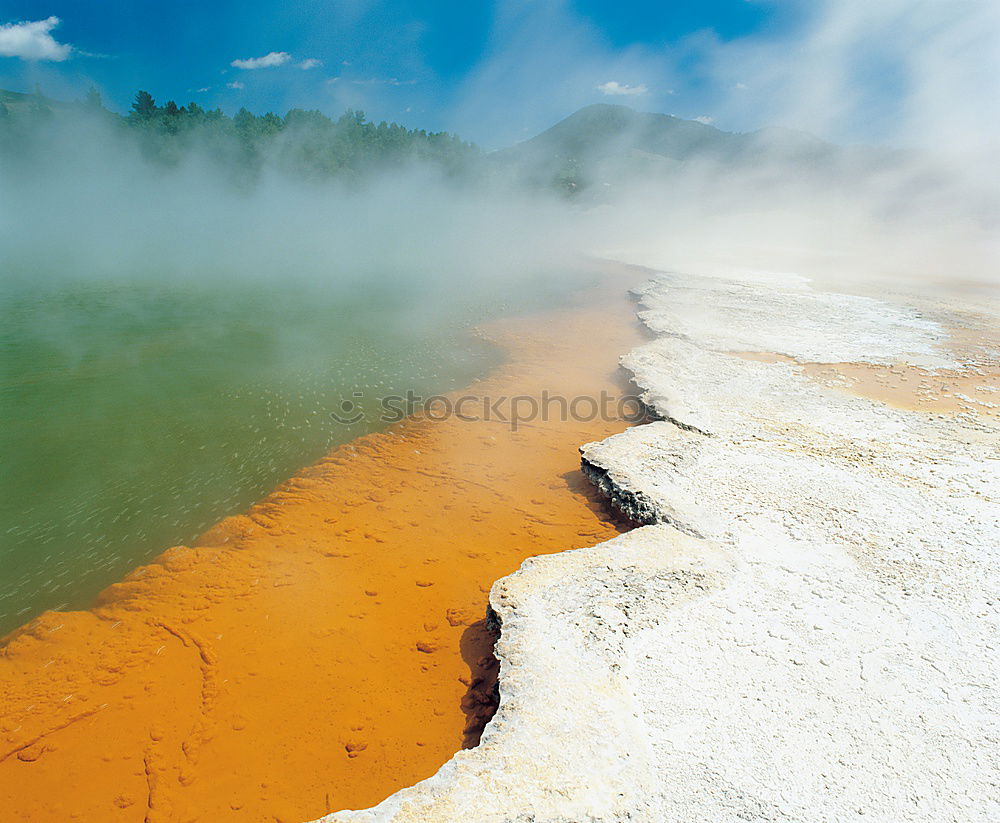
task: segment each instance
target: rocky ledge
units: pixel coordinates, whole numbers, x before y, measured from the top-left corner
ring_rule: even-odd
[[[957,352],[947,326],[969,316],[930,303],[824,292],[795,277],[729,271],[723,278],[659,274],[640,293],[642,319],[657,338],[622,358],[661,420],[582,447],[584,469],[616,505],[646,525],[602,545],[534,559],[492,587],[491,604],[500,622],[500,707],[477,749],[460,752],[433,777],[394,795],[373,809],[329,815],[326,823],[392,821],[651,821],[990,821],[1000,819],[1000,428],[990,402],[959,394],[960,405],[947,413],[888,405],[836,376],[819,379],[804,364],[845,364],[890,370],[933,394],[942,374],[981,379],[983,392],[996,390],[997,352],[979,345],[976,358]]]

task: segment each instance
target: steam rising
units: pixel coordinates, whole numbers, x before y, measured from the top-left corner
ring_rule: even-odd
[[[0,234],[8,277],[130,277],[154,269],[159,277],[291,278],[295,280],[361,280],[377,275],[410,281],[458,279],[469,289],[476,281],[509,274],[514,280],[536,265],[552,265],[567,247],[554,199],[494,190],[489,193],[447,182],[436,170],[415,164],[369,175],[362,186],[340,180],[321,185],[294,179],[267,167],[250,189],[234,185],[228,174],[196,148],[177,166],[164,168],[145,160],[127,135],[93,120],[58,135],[31,169],[5,167],[0,172]]]
[[[457,176],[418,160],[319,181],[289,174],[270,156],[252,180],[236,179],[209,144],[193,143],[171,165],[151,161],[128,132],[92,110],[59,111],[33,145],[29,163],[0,152],[0,299],[32,293],[43,308],[51,293],[102,284],[182,294],[216,293],[206,306],[226,305],[226,295],[287,293],[306,306],[351,305],[360,293],[406,308],[382,319],[396,342],[469,317],[461,308],[472,303],[494,307],[535,292],[574,289],[581,255],[602,253],[649,265],[706,272],[734,266],[796,273],[858,288],[890,276],[898,289],[930,282],[945,288],[994,288],[997,280],[1000,159],[996,137],[1000,123],[1000,5],[990,1],[825,0],[783,4],[798,13],[788,28],[723,42],[703,32],[657,50],[613,51],[566,3],[500,3],[488,55],[469,76],[449,114],[451,127],[495,147],[523,139],[593,101],[621,101],[685,115],[687,120],[655,119],[612,106],[589,110],[542,139],[477,158],[471,173]],[[252,314],[225,322],[276,336],[258,346],[290,368],[341,356],[316,350],[314,327],[283,327],[271,310],[265,323]],[[52,59],[61,59],[52,17],[29,31],[0,28],[0,52],[30,41]],[[314,373],[315,395],[297,394],[296,438],[315,420],[328,420],[327,374]],[[253,475],[252,499],[304,461],[299,455],[262,448],[257,458],[271,468]],[[232,62],[246,72],[300,60],[302,56],[276,52]],[[87,490],[104,507],[88,517],[110,521],[119,503],[105,487]],[[352,309],[344,309],[338,346],[383,331],[350,327]],[[47,338],[73,353],[73,335],[63,332],[66,299]],[[31,523],[23,526],[24,546],[58,541],[37,511],[43,542]],[[72,527],[91,510],[90,498],[67,502]],[[227,489],[250,471],[241,461],[212,488]],[[107,524],[82,526],[98,557]],[[234,492],[221,510],[201,510],[208,522],[247,500]],[[197,323],[185,314],[184,342],[197,352]],[[268,383],[266,414],[289,400]],[[397,391],[418,372],[394,372]],[[238,421],[247,408],[235,401],[227,411]],[[388,378],[375,368],[370,385],[384,386]],[[440,374],[420,372],[430,391]],[[176,480],[177,495],[199,495]],[[329,446],[325,430],[309,447]],[[318,59],[296,63],[302,69],[318,69]],[[135,518],[154,504],[140,499]],[[95,409],[98,424],[113,410]],[[228,459],[221,443],[215,466]],[[0,621],[13,619],[0,602]],[[192,406],[212,399],[206,390]]]
[[[544,185],[520,191],[506,184],[509,169],[492,169],[488,184],[455,185],[420,164],[371,175],[362,187],[308,185],[267,173],[251,191],[235,191],[206,153],[192,152],[178,168],[159,170],[97,120],[51,147],[39,168],[0,168],[0,238],[9,260],[54,271],[136,271],[152,260],[176,273],[226,270],[250,277],[297,271],[323,277],[333,259],[340,274],[390,268],[423,272],[420,277],[504,278],[578,254],[639,244],[670,249],[681,245],[747,253],[743,237],[754,237],[754,246],[808,248],[821,258],[829,250],[905,266],[955,271],[950,255],[981,277],[990,274],[998,209],[1000,102],[994,87],[1000,72],[1000,6],[987,0],[948,3],[931,0],[825,0],[815,3],[784,2],[785,26],[726,41],[700,32],[656,50],[637,48],[614,53],[589,23],[562,2],[499,4],[488,53],[470,75],[450,117],[451,126],[495,145],[518,122],[545,126],[596,98],[639,102],[738,132],[754,132],[766,158],[740,162],[694,150],[678,162],[648,164],[639,174],[621,164],[594,175],[604,190],[562,200]],[[775,125],[804,131],[849,147],[831,160],[806,134],[764,128]],[[290,61],[284,51],[233,61],[246,70]],[[616,156],[634,154],[635,134],[619,133]]]
[[[512,135],[511,124],[522,124],[528,135],[611,91],[643,88],[643,96],[618,98],[647,109],[705,121],[729,132],[760,133],[761,142],[807,149],[810,135],[848,148],[820,173],[802,150],[794,162],[735,165],[699,155],[626,181],[612,171],[603,178],[615,188],[617,208],[592,213],[585,233],[593,248],[634,252],[641,246],[663,265],[704,264],[708,257],[764,265],[821,266],[835,277],[838,259],[842,276],[891,272],[908,278],[921,271],[942,280],[996,279],[998,196],[1000,189],[1000,99],[995,90],[1000,73],[1000,6],[989,0],[942,2],[935,0],[821,0],[809,3],[789,1],[767,5],[783,14],[781,24],[726,41],[709,32],[696,32],[656,49],[641,45],[615,51],[587,19],[562,2],[500,4],[488,56],[471,74],[450,124],[461,131]]]

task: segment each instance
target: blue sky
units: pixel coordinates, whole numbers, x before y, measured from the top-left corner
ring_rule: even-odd
[[[423,128],[451,130],[492,148],[530,136],[584,105],[605,100],[701,120],[735,131],[775,124],[804,128],[835,139],[878,139],[888,135],[932,67],[914,61],[924,53],[934,56],[936,32],[950,36],[955,52],[937,55],[946,73],[967,59],[971,81],[994,84],[975,39],[996,32],[996,0],[665,0],[463,0],[339,0],[171,0],[0,0],[0,87],[30,92],[37,83],[50,97],[79,98],[93,83],[113,109],[126,110],[137,88],[149,90],[159,101],[194,102],[233,113],[242,105],[256,112],[315,107],[334,116],[349,107],[362,109],[374,120],[388,119]],[[937,97],[955,103],[957,90],[942,88]]]
[[[653,109],[666,103],[691,117],[700,114],[696,100],[668,100],[666,80],[619,64],[640,52],[654,54],[697,32],[706,31],[726,40],[774,24],[775,8],[745,0],[703,0],[620,3],[590,0],[561,3],[459,2],[452,0],[350,0],[335,2],[257,0],[88,2],[78,0],[3,0],[0,4],[0,24],[60,20],[40,34],[72,48],[65,59],[26,59],[16,56],[0,57],[0,86],[29,91],[38,83],[49,96],[80,97],[92,82],[103,92],[110,107],[123,110],[138,87],[150,90],[158,100],[195,101],[232,112],[243,104],[256,111],[310,106],[335,114],[347,106],[362,106],[370,116],[434,128],[458,128],[485,142],[503,141],[542,127],[584,103],[611,99]],[[536,22],[543,36],[535,47],[554,56],[552,69],[542,69],[522,117],[517,114],[525,78],[511,77],[510,98],[499,83],[495,89],[498,118],[464,113],[474,82],[494,63],[518,52],[517,18]],[[565,54],[574,65],[559,65],[558,54],[569,34],[559,20],[584,40],[584,60],[594,59],[593,76],[573,78],[573,89],[558,81],[561,73],[577,73],[581,55]],[[231,63],[271,55],[270,66],[237,69]]]

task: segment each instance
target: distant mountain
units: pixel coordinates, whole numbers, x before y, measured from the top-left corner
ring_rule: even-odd
[[[807,133],[781,128],[769,128],[746,134],[729,133],[705,124],[668,115],[640,112],[621,105],[597,104],[585,107],[533,138],[489,155],[492,161],[526,182],[536,185],[554,185],[570,191],[599,186],[606,187],[655,175],[667,176],[695,163],[730,168],[779,164],[787,170],[790,164],[802,171],[827,171],[837,166],[852,153]]]

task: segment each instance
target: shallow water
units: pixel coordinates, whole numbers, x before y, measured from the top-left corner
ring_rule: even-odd
[[[383,272],[362,281],[272,283],[225,278],[168,281],[151,274],[128,281],[50,278],[42,285],[8,277],[0,294],[0,635],[48,608],[87,606],[99,590],[169,546],[187,542],[222,517],[242,510],[300,467],[337,444],[382,426],[376,398],[409,390],[425,396],[462,386],[494,364],[498,354],[463,331],[472,322],[551,297],[542,290],[512,300],[497,287],[467,288],[461,297],[430,294],[418,302],[405,277]],[[344,401],[360,406],[365,418],[347,426],[332,417],[341,411]]]
[[[249,509],[212,527],[190,548],[173,548],[104,591],[95,610],[44,614],[7,638],[0,655],[0,808],[13,810],[11,820],[224,821],[311,820],[338,808],[363,808],[432,774],[461,747],[474,745],[493,710],[497,663],[485,619],[492,581],[513,572],[527,557],[603,542],[630,526],[609,517],[602,500],[580,471],[578,447],[627,427],[614,404],[602,415],[582,403],[525,418],[516,427],[474,402],[443,418],[433,409],[333,449]],[[612,271],[605,286],[580,295],[571,308],[530,313],[485,324],[484,333],[505,351],[504,363],[451,396],[497,404],[509,419],[516,399],[549,397],[579,400],[626,393],[617,364],[619,354],[644,340],[619,272]]]

